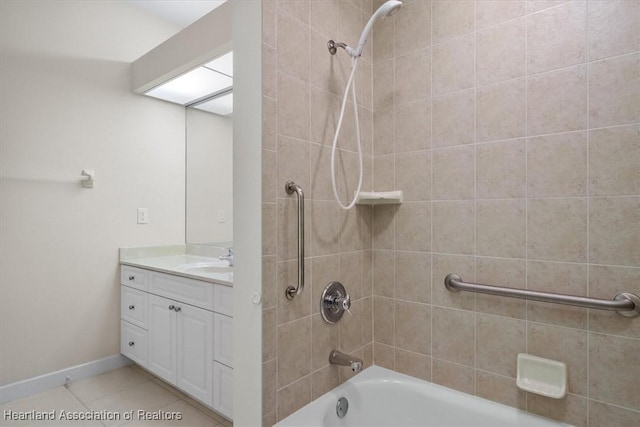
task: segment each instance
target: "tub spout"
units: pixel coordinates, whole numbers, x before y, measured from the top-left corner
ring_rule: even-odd
[[[336,350],[332,350],[330,354],[328,363],[341,366],[347,366],[351,368],[355,372],[360,372],[363,367],[363,363],[362,359],[346,354]]]

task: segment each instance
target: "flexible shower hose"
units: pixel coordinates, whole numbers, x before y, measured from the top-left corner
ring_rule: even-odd
[[[357,102],[355,91],[354,79],[357,67],[359,56],[352,59],[352,68],[348,82],[345,91],[341,107],[340,114],[332,146],[331,159],[331,172],[333,191],[335,199],[339,206],[345,210],[351,209],[355,205],[361,190],[363,171],[363,160],[360,135]],[[345,110],[348,95],[350,87],[351,89],[355,116],[356,132],[359,160],[359,179],[357,189],[351,202],[345,205],[340,200],[336,184],[335,161],[338,137],[340,132]]]

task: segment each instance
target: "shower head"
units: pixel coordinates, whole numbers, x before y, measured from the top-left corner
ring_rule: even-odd
[[[367,38],[372,28],[374,23],[380,18],[385,18],[394,14],[398,11],[403,4],[401,1],[393,0],[389,0],[384,3],[376,10],[367,23],[364,28],[358,44],[357,48],[353,51],[352,56],[361,56],[363,48],[367,40]]]

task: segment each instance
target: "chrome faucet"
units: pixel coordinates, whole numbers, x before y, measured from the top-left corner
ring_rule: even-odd
[[[363,367],[363,363],[362,359],[343,353],[337,350],[332,350],[329,357],[329,363],[332,364],[342,366],[349,366],[353,372],[360,372]]]
[[[223,256],[221,256],[217,257],[221,260],[226,260],[229,262],[229,266],[233,266],[233,262],[234,254],[233,249],[234,248],[230,247],[228,248],[227,249],[227,254]]]

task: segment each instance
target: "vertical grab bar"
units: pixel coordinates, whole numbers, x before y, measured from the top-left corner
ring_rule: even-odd
[[[289,300],[293,299],[296,295],[300,295],[304,289],[304,194],[301,187],[292,181],[287,181],[285,185],[285,189],[288,194],[296,193],[298,200],[298,287],[288,286],[286,290],[286,296]]]

